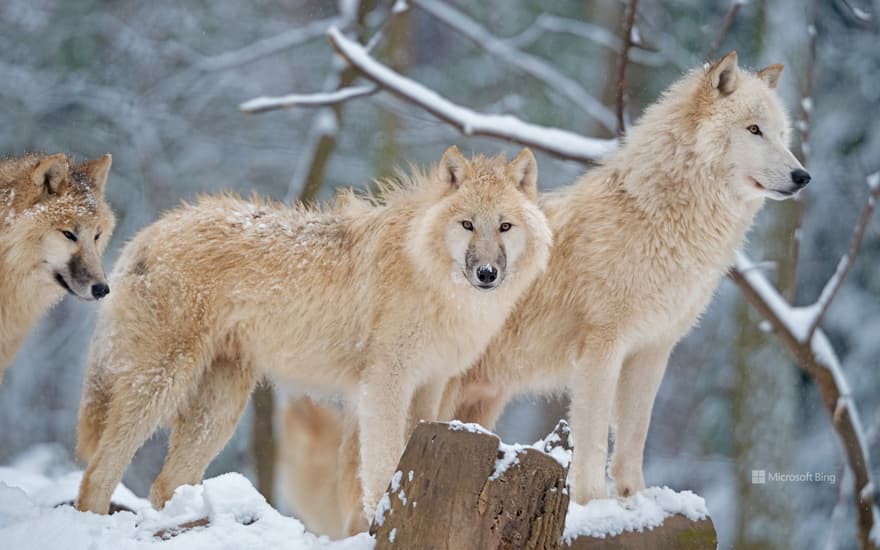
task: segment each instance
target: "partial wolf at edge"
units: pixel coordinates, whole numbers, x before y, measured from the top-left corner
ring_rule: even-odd
[[[105,198],[105,188],[111,164],[110,154],[79,163],[62,153],[52,155],[34,154],[0,160],[0,378],[11,363],[25,338],[40,318],[67,293],[85,301],[99,300],[109,293],[102,263],[102,255],[111,238],[115,225],[115,217]]]

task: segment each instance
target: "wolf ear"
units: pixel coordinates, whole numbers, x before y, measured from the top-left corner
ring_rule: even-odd
[[[518,188],[529,197],[533,199],[537,199],[537,162],[535,157],[529,148],[524,148],[510,164],[510,170]]]
[[[738,82],[738,75],[739,71],[738,67],[736,51],[731,51],[709,69],[708,77],[713,88],[718,90],[723,95],[729,95],[736,89]]]
[[[44,194],[54,194],[58,193],[61,185],[66,179],[69,169],[69,165],[66,155],[62,153],[58,153],[42,159],[34,169],[31,174],[31,181],[36,185],[42,187]]]
[[[776,88],[784,68],[783,64],[773,64],[761,70],[756,75],[767,84],[772,89]]]
[[[464,177],[466,164],[466,160],[456,146],[452,145],[446,150],[441,159],[439,168],[441,179],[453,189],[458,189]]]
[[[98,158],[90,160],[83,163],[78,168],[87,175],[94,190],[99,194],[103,194],[108,177],[110,168],[112,164],[112,158],[110,154],[106,154]]]

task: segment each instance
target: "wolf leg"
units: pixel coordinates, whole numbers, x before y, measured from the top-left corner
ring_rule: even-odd
[[[612,413],[613,397],[622,363],[622,354],[616,350],[588,344],[572,377],[572,397],[569,417],[575,446],[571,471],[575,501],[582,504],[597,498],[606,498],[607,494],[605,484],[609,427]]]
[[[491,431],[509,400],[509,395],[499,387],[494,387],[487,391],[487,383],[483,382],[476,384],[464,382],[460,392],[460,401],[455,411],[454,418],[466,422],[477,423]]]
[[[405,384],[402,378],[403,367],[395,362],[389,362],[365,373],[365,378],[361,383],[357,406],[357,418],[360,443],[360,475],[364,497],[364,514],[366,518],[371,518],[398,462],[405,443],[404,438],[408,411],[414,390],[412,384]]]
[[[359,476],[360,467],[358,421],[353,411],[347,405],[343,417],[343,428],[342,439],[339,451],[339,468],[337,472],[337,493],[341,514],[344,524],[344,532],[348,537],[368,529],[372,516],[365,516],[364,511],[362,485]]]
[[[615,482],[615,491],[618,497],[627,497],[644,489],[643,466],[644,447],[649,427],[654,400],[667,364],[671,349],[671,345],[658,345],[641,350],[626,359],[620,374],[614,401],[614,414],[617,425],[610,473]]]
[[[186,484],[196,484],[200,482],[209,463],[230,439],[241,416],[256,381],[255,371],[246,363],[226,358],[215,358],[199,384],[197,392],[188,398],[188,404],[179,411],[173,423],[168,452],[163,468],[151,487],[150,500],[154,508],[161,509],[177,487]]]
[[[113,394],[106,412],[105,424],[96,448],[82,479],[76,506],[78,510],[104,514],[108,513],[112,493],[122,478],[125,470],[139,447],[155,431],[168,407],[175,401],[168,391],[142,383],[137,386],[136,379],[122,384],[119,380],[115,381]]]

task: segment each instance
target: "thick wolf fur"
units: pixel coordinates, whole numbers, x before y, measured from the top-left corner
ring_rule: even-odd
[[[609,468],[617,496],[625,497],[644,488],[643,453],[653,403],[673,345],[693,327],[731,264],[765,198],[782,199],[794,195],[810,178],[788,149],[789,125],[783,106],[774,90],[783,67],[776,64],[754,74],[739,69],[733,52],[714,65],[693,71],[672,86],[628,133],[619,150],[572,185],[542,197],[541,204],[554,230],[554,247],[546,273],[528,291],[475,366],[448,386],[439,418],[456,418],[492,427],[508,401],[518,394],[569,391],[572,399],[570,414],[576,448],[572,470],[575,501],[606,497],[606,467],[609,427],[615,426],[615,452]],[[339,422],[327,422],[326,429],[339,429]],[[341,495],[357,489],[340,487]],[[336,464],[325,464],[327,474]]]
[[[63,154],[31,154],[16,158],[0,159],[0,378],[13,359],[26,336],[43,314],[63,297],[65,290],[83,300],[93,300],[105,296],[106,282],[101,257],[115,227],[115,218],[105,199],[105,186],[111,163],[110,155],[78,164]]]
[[[115,291],[102,305],[92,348],[78,427],[78,453],[90,461],[79,490],[78,509],[107,513],[111,493],[139,445],[163,422],[172,428],[168,457],[149,495],[154,506],[161,507],[179,485],[199,482],[207,465],[230,437],[259,375],[315,391],[341,394],[356,405],[360,439],[361,480],[366,502],[374,508],[403,449],[409,401],[416,388],[429,383],[440,390],[426,409],[436,415],[445,383],[475,361],[522,294],[546,266],[552,234],[537,204],[535,157],[526,149],[509,164],[501,158],[477,157],[467,161],[453,146],[429,173],[417,171],[402,184],[385,188],[385,204],[345,199],[337,208],[322,212],[225,197],[202,198],[197,205],[181,206],[143,230],[125,247],[110,279]]]

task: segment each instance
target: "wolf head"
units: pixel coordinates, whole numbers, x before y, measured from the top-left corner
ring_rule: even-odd
[[[510,164],[503,158],[476,157],[467,160],[454,145],[444,154],[433,176],[441,190],[441,197],[417,223],[416,236],[410,243],[410,252],[426,270],[450,274],[453,280],[468,284],[477,291],[490,291],[500,287],[509,279],[521,272],[530,278],[545,268],[552,238],[546,219],[537,206],[537,162],[530,150],[524,148]]]
[[[739,69],[736,52],[732,52],[700,74],[694,103],[698,140],[696,145],[701,154],[711,155],[724,154],[723,161],[732,172],[733,192],[747,200],[765,197],[780,201],[794,196],[811,181],[809,174],[788,148],[790,130],[787,116],[780,99],[775,90],[784,66],[776,64],[766,67],[755,74]]]
[[[105,199],[105,187],[111,163],[110,154],[75,165],[64,153],[49,156],[37,155],[25,158],[23,170],[16,179],[15,188],[18,193],[12,210],[6,221],[11,233],[17,235],[10,249],[21,265],[82,300],[98,300],[110,292],[102,265],[101,256],[115,228],[115,218]]]

